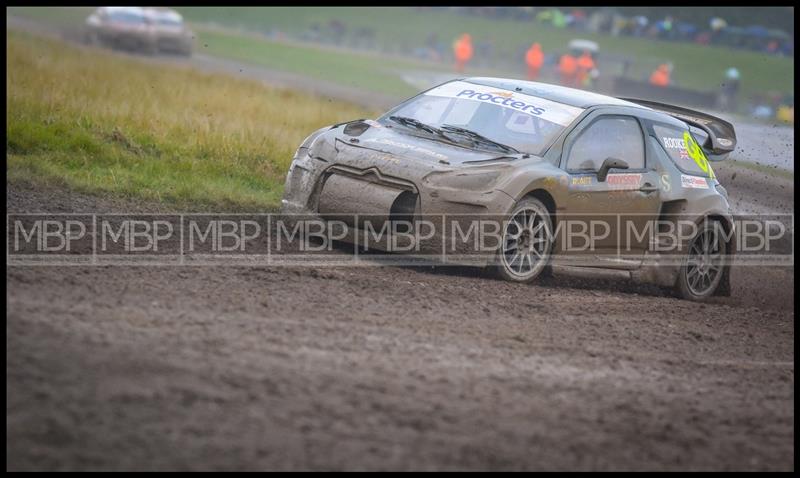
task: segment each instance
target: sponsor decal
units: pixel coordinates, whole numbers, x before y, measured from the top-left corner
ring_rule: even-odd
[[[660,178],[662,186],[662,190],[665,192],[670,192],[671,190],[671,180],[669,174],[662,174]]]
[[[461,81],[455,81],[435,88],[425,93],[426,95],[460,99],[490,103],[564,126],[569,125],[576,117],[582,113],[583,109],[533,96]]]
[[[405,149],[411,150],[442,160],[447,160],[448,158],[446,155],[421,147],[414,145],[400,142],[396,141],[386,138],[380,138],[378,139],[370,139],[364,140],[367,142],[378,143],[397,147]]]
[[[566,176],[561,176],[557,177],[551,176],[552,177],[547,177],[543,179],[543,184],[547,186],[554,187],[560,184],[564,187],[567,187],[569,184],[569,178]]]
[[[708,174],[710,178],[714,178],[714,173],[706,157],[701,148],[688,131],[685,131],[683,137],[687,152],[690,158],[693,159],[700,169],[704,172]]]
[[[670,149],[685,149],[686,147],[683,139],[681,138],[666,137],[662,137],[662,142],[665,148]]]
[[[695,176],[685,175],[681,175],[681,184],[683,188],[704,189],[708,189],[709,187],[706,178]]]
[[[590,176],[581,176],[579,177],[572,177],[571,180],[571,184],[574,186],[587,186],[592,184],[592,177]]]
[[[662,137],[662,143],[666,149],[671,150],[677,150],[681,160],[688,160],[690,159],[689,155],[687,151],[685,142],[682,138],[666,137]]]
[[[609,174],[606,179],[610,189],[624,190],[635,189],[639,187],[642,175],[638,173],[618,173],[616,174]]]

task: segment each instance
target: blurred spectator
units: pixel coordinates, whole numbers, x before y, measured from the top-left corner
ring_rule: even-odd
[[[776,118],[780,121],[789,123],[793,123],[794,110],[793,103],[793,95],[785,95],[781,101],[776,113]]]
[[[466,33],[463,33],[460,38],[455,41],[453,46],[455,59],[456,60],[455,67],[457,72],[462,73],[464,70],[466,63],[469,62],[473,55],[473,49],[470,35]]]
[[[658,66],[658,67],[651,75],[649,81],[652,85],[661,87],[665,87],[669,86],[671,80],[670,77],[672,66],[666,63]]]
[[[333,38],[333,42],[337,44],[341,44],[344,36],[346,32],[346,26],[341,21],[337,20],[331,20],[328,24],[329,29]]]
[[[772,119],[774,111],[772,107],[768,104],[761,102],[756,104],[751,113],[754,118],[763,119]]]
[[[560,57],[558,68],[562,86],[563,85],[572,87],[577,86],[576,78],[577,80],[577,59],[569,53],[566,53]]]
[[[739,89],[740,75],[739,71],[734,67],[726,69],[725,78],[721,85],[720,100],[720,108],[724,111],[736,111],[736,96]]]
[[[493,57],[493,44],[489,38],[476,44],[474,49],[479,63],[484,66],[491,66],[490,63]]]
[[[426,46],[429,52],[429,55],[432,60],[440,62],[442,61],[444,54],[444,48],[442,44],[439,40],[438,34],[432,31],[427,37],[426,42]]]
[[[544,61],[544,56],[540,44],[535,42],[531,45],[530,49],[526,52],[525,59],[527,67],[527,78],[533,81],[537,80],[541,68]]]
[[[564,28],[567,24],[566,17],[559,9],[554,9],[553,14],[552,23],[554,27],[559,28]]]
[[[620,15],[614,15],[611,26],[611,34],[614,36],[618,36],[624,30],[628,23],[627,19]]]
[[[728,26],[726,21],[719,17],[713,17],[709,23],[711,30],[715,33],[720,31]]]
[[[642,15],[638,15],[640,16],[636,16],[632,19],[634,27],[633,35],[637,37],[643,36],[649,23],[648,18]]]
[[[695,42],[701,45],[706,45],[710,44],[712,37],[712,33],[708,31],[704,31],[700,33],[695,37]]]
[[[595,63],[589,51],[585,49],[583,53],[577,60],[577,82],[579,86],[588,87],[591,83],[590,73],[595,69]]]
[[[569,26],[572,28],[582,31],[586,29],[587,25],[587,16],[585,11],[579,8],[576,8],[570,13],[569,18],[570,19]]]

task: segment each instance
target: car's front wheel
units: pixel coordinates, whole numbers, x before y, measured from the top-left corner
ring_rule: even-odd
[[[680,269],[676,287],[676,291],[681,298],[689,300],[703,300],[713,295],[719,286],[723,277],[725,265],[725,258],[727,245],[723,237],[724,232],[720,223],[716,221],[706,221],[699,227],[697,232],[689,243],[688,252]]]
[[[506,280],[517,282],[530,282],[537,278],[548,264],[553,245],[552,222],[550,213],[542,202],[534,198],[524,198],[516,204],[504,225],[502,239],[497,255],[494,267],[497,275]]]

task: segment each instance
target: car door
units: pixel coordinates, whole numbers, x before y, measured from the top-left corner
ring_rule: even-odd
[[[637,117],[625,115],[600,114],[588,117],[570,133],[565,142],[561,166],[569,175],[567,202],[561,207],[562,218],[570,221],[559,230],[560,254],[564,257],[574,257],[580,265],[620,268],[636,268],[649,245],[650,239],[647,227],[654,227],[653,220],[657,219],[661,206],[658,172],[648,164],[646,145],[642,125]],[[603,163],[609,157],[628,163],[628,169],[612,168],[604,179],[597,177]]]

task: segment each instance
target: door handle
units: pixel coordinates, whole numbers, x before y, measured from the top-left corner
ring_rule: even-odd
[[[638,190],[647,194],[657,191],[657,187],[648,182],[645,182]]]

